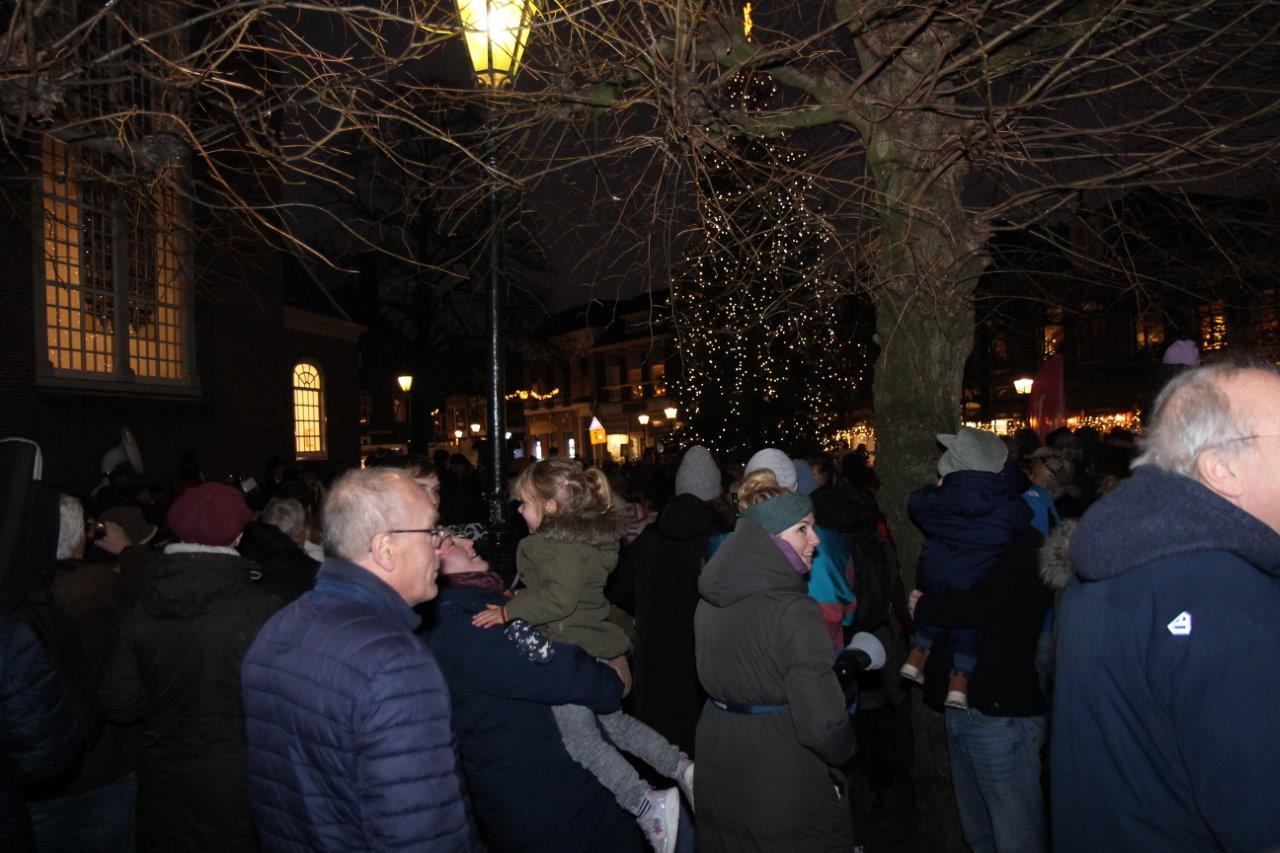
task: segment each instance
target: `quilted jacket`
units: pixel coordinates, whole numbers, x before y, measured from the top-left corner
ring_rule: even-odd
[[[444,851],[471,849],[472,837],[456,765],[450,725],[450,695],[432,654],[413,632],[420,620],[392,588],[360,567],[331,556],[320,568],[315,588],[277,613],[263,628],[246,657],[242,672],[253,817],[264,849],[348,851],[406,849]]]
[[[34,849],[29,818],[20,785],[26,780],[49,777],[60,771],[74,758],[81,741],[80,725],[71,702],[66,696],[51,662],[40,647],[32,630],[11,615],[0,613],[0,849],[13,850]]]

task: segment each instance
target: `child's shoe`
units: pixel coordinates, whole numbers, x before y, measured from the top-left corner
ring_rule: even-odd
[[[677,787],[663,790],[651,789],[646,796],[646,806],[637,819],[646,839],[657,853],[674,853],[679,826],[680,796]]]
[[[697,812],[694,803],[693,783],[694,775],[694,762],[686,758],[681,760],[678,769],[676,779],[680,790],[684,795],[692,811]]]
[[[968,674],[959,670],[952,670],[949,682],[947,695],[944,703],[946,707],[958,709],[968,709],[969,705],[967,700]]]
[[[929,649],[913,645],[906,660],[900,670],[900,677],[920,685],[924,685],[924,670],[929,653]]]

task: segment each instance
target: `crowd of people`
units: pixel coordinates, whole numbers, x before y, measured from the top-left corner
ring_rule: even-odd
[[[0,838],[4,850],[732,850],[858,850],[869,842],[868,820],[909,828],[914,821],[912,703],[921,702],[944,716],[954,797],[965,843],[975,850],[1263,849],[1280,843],[1280,812],[1270,807],[1269,770],[1280,762],[1273,710],[1280,705],[1280,450],[1280,372],[1268,366],[1221,364],[1184,370],[1160,392],[1142,435],[1081,429],[1002,437],[966,427],[938,436],[937,477],[910,494],[906,514],[924,537],[917,564],[903,568],[869,451],[801,457],[770,447],[734,461],[694,445],[672,460],[596,467],[557,457],[527,463],[513,475],[514,573],[497,570],[478,473],[464,457],[387,456],[331,477],[271,459],[260,476],[208,482],[190,462],[171,487],[143,487],[123,464],[84,500],[62,494],[57,507],[57,564],[33,577],[25,602],[0,616]]]

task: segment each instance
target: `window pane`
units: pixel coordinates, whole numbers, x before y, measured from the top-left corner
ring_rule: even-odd
[[[301,362],[295,365],[293,372],[293,398],[295,429],[295,449],[298,456],[309,455],[323,455],[325,451],[324,416],[322,378],[317,367],[311,363]]]

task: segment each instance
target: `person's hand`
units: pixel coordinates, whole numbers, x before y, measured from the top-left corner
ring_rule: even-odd
[[[907,608],[910,615],[914,619],[915,610],[919,600],[923,596],[923,592],[918,589],[913,589],[909,595],[907,603]]]
[[[623,683],[624,688],[623,693],[624,698],[630,694],[632,686],[632,677],[628,662],[624,655],[619,657],[612,659],[606,661],[607,665],[614,669]]]
[[[487,604],[485,611],[475,614],[472,619],[472,625],[476,627],[487,628],[503,624],[508,621],[504,607],[493,604]]]
[[[102,538],[94,544],[108,552],[117,556],[126,548],[134,544],[128,535],[120,525],[106,520],[103,524],[106,531]]]

